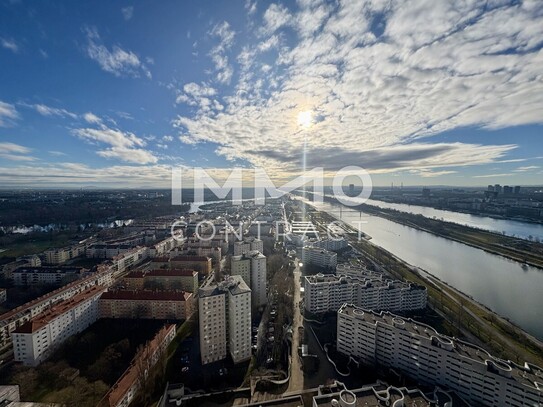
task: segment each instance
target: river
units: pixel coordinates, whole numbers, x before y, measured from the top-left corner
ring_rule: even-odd
[[[394,209],[399,211],[422,215],[429,218],[435,218],[450,222],[456,223],[499,233],[505,232],[506,235],[527,239],[531,236],[533,239],[538,238],[543,242],[543,224],[518,221],[506,219],[502,219],[445,210],[422,206],[387,202],[369,199],[365,203],[383,208],[387,208]]]
[[[342,220],[371,236],[373,243],[384,248],[413,266],[419,267],[459,290],[471,296],[477,301],[487,306],[499,314],[506,317],[529,333],[543,340],[543,325],[540,312],[543,308],[543,270],[533,267],[523,266],[519,263],[475,248],[381,218],[358,212],[350,211],[343,205]],[[339,216],[340,204],[322,203],[310,203],[318,209],[325,211],[334,216]]]

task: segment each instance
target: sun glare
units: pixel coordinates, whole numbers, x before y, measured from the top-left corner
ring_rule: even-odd
[[[299,126],[304,128],[308,128],[311,126],[312,122],[312,115],[311,111],[303,111],[298,114],[297,120]]]

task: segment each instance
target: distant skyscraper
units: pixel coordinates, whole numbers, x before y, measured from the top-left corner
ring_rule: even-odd
[[[521,187],[519,186],[515,186],[514,189],[514,194],[520,194],[520,191]]]

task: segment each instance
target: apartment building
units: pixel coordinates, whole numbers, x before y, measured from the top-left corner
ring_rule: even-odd
[[[250,280],[251,284],[250,286],[252,294],[252,307],[257,308],[263,306],[267,303],[267,259],[260,251],[250,251],[244,255],[250,259],[251,271]]]
[[[94,258],[111,259],[121,254],[131,251],[135,247],[132,245],[123,243],[121,244],[94,244],[86,249],[86,257],[90,258]]]
[[[332,406],[345,407],[368,406],[421,407],[469,407],[469,405],[448,392],[436,387],[433,391],[426,393],[417,388],[397,387],[391,386],[384,382],[379,381],[373,384],[367,385],[357,389],[348,390],[342,383],[338,382],[331,386],[319,386],[318,394],[312,398],[312,407],[327,407]]]
[[[100,265],[97,272],[87,277],[68,284],[60,288],[35,299],[4,314],[0,315],[0,346],[7,345],[11,340],[11,333],[17,328],[43,312],[47,309],[60,302],[68,299],[96,285],[109,286],[114,282],[112,266]]]
[[[349,246],[347,241],[343,238],[336,238],[332,239],[328,238],[329,239],[315,240],[310,240],[305,242],[305,245],[330,251],[338,251],[346,249]]]
[[[166,351],[169,345],[175,337],[176,333],[176,328],[175,324],[165,326],[157,333],[153,339],[144,346],[143,350],[136,355],[127,369],[98,404],[98,407],[128,407],[132,402],[136,396],[141,386],[141,379],[142,371],[148,371],[152,369]]]
[[[263,241],[255,237],[245,237],[242,241],[238,241],[234,242],[234,255],[236,256],[245,254],[251,251],[256,251],[263,252]]]
[[[241,276],[246,284],[251,288],[251,258],[244,255],[240,255],[236,256],[231,256],[231,269],[230,271],[231,275],[237,275]]]
[[[141,290],[135,291],[123,290],[105,291],[101,296],[99,302],[99,313],[101,318],[121,318],[144,319],[186,320],[194,310],[192,293],[180,291],[161,291]]]
[[[337,254],[334,252],[319,248],[318,247],[304,246],[302,249],[302,262],[304,266],[313,265],[321,268],[328,269],[335,269],[337,262]]]
[[[3,302],[7,301],[7,290],[4,288],[0,288],[0,304],[5,303]]]
[[[172,257],[171,259],[166,257],[156,258],[151,261],[150,268],[153,269],[192,269],[201,273],[205,276],[209,275],[212,269],[212,259],[206,256],[190,256],[180,256]]]
[[[156,270],[144,271],[135,271],[131,272],[123,278],[123,283],[126,289],[131,290],[141,290],[147,287],[145,285],[155,285],[162,289],[171,290],[181,290],[196,294],[198,289],[198,272],[188,269],[154,269]]]
[[[312,313],[336,312],[344,303],[353,304],[366,309],[396,311],[408,311],[426,308],[427,298],[427,292],[426,287],[413,283],[385,279],[382,274],[371,272],[365,273],[359,270],[356,277],[340,275],[330,275],[318,274],[304,277],[304,297],[305,309]]]
[[[49,310],[18,327],[11,335],[13,344],[15,361],[21,362],[25,365],[36,366],[50,356],[51,352],[71,336],[84,330],[99,318],[98,300],[107,287],[101,286],[95,286],[70,298],[53,307]]]
[[[181,256],[194,255],[203,257],[203,256],[212,258],[212,264],[218,264],[222,257],[222,251],[220,247],[184,247],[182,248],[177,248],[172,251],[172,256],[176,257]]]
[[[166,255],[175,248],[184,244],[184,238],[181,236],[176,236],[175,238],[172,236],[161,241],[153,245],[149,249],[149,253],[150,257],[161,257]]]
[[[84,255],[86,248],[86,244],[80,243],[70,246],[65,246],[67,247],[49,249],[44,252],[47,264],[54,265],[62,264],[71,259]]]
[[[200,351],[202,364],[207,364],[225,359],[229,352],[235,364],[250,359],[251,355],[251,290],[240,276],[230,276],[223,282],[215,283],[212,277],[200,288],[198,304],[199,308]]]
[[[112,267],[115,272],[115,277],[121,274],[125,271],[134,266],[137,265],[149,257],[148,247],[136,247],[126,252],[113,257],[112,262]]]
[[[44,284],[57,285],[61,285],[89,275],[88,270],[81,267],[57,266],[59,267],[49,266],[42,267],[21,267],[13,271],[12,274],[14,285],[19,286],[31,286]]]
[[[386,312],[379,313],[362,309],[345,303],[338,311],[337,332],[337,350],[341,353],[354,358],[367,365],[377,365],[387,368],[391,368],[424,385],[439,386],[453,391],[465,400],[474,405],[491,407],[498,406],[540,406],[543,402],[543,368],[526,363],[522,366],[496,358],[481,348],[469,343],[442,335],[429,326]]]

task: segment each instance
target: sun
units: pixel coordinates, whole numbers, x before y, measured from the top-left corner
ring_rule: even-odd
[[[311,111],[303,111],[299,113],[298,112],[297,121],[299,126],[306,129],[310,127],[312,123],[312,115]]]

